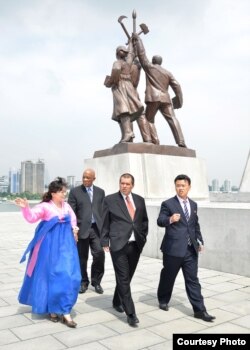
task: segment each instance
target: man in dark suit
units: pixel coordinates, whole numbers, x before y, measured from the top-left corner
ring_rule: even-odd
[[[162,242],[161,247],[163,254],[163,267],[161,271],[160,279],[158,289],[159,308],[167,312],[175,280],[178,273],[181,267],[184,276],[186,292],[194,312],[194,317],[199,318],[205,321],[211,322],[215,317],[208,314],[205,307],[203,297],[201,293],[201,287],[197,276],[198,270],[198,257],[199,251],[203,250],[203,239],[200,230],[197,213],[197,203],[188,198],[188,193],[191,187],[191,179],[186,175],[179,175],[174,179],[177,196],[167,200],[162,203],[157,223],[161,227],[165,227],[165,235]]]
[[[77,218],[77,224],[79,228],[77,245],[80,263],[82,279],[79,293],[85,293],[88,288],[89,280],[87,270],[87,265],[89,250],[90,247],[93,258],[91,269],[91,283],[97,293],[102,294],[103,290],[100,283],[104,273],[104,269],[105,255],[100,243],[100,233],[102,214],[103,201],[105,196],[104,190],[98,187],[93,185],[95,178],[95,171],[92,169],[86,169],[83,174],[82,180],[83,184],[70,190],[68,201],[75,213]]]
[[[134,177],[130,174],[126,173],[121,176],[119,181],[120,187],[120,191],[105,197],[103,209],[103,222],[101,236],[101,243],[105,251],[111,253],[116,279],[116,287],[113,299],[113,307],[119,312],[125,311],[129,325],[134,326],[139,322],[135,312],[135,308],[131,293],[130,284],[138,262],[142,250],[146,241],[146,237],[148,232],[148,218],[144,199],[141,196],[131,193],[134,186]]]

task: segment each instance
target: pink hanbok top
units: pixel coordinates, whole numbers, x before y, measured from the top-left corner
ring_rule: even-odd
[[[28,207],[22,208],[22,213],[25,219],[30,223],[34,223],[40,220],[48,221],[53,217],[57,216],[60,218],[58,219],[63,219],[66,214],[70,215],[71,221],[71,225],[72,227],[76,226],[77,222],[75,213],[67,202],[63,202],[62,204],[62,208],[61,209],[56,206],[52,200],[48,202],[42,202],[38,204],[32,208]]]

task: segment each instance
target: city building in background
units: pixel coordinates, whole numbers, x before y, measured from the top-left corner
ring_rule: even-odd
[[[212,182],[212,191],[215,192],[219,192],[220,191],[219,184],[219,180],[217,179],[213,179]]]
[[[4,176],[0,176],[0,193],[7,193],[9,189],[9,181],[8,176],[2,175]]]
[[[16,168],[11,168],[9,172],[9,193],[11,194],[15,194],[20,193],[21,175],[20,169],[17,170]]]
[[[31,160],[29,160],[21,162],[21,192],[28,192],[34,194],[42,194],[44,193],[45,181],[45,165],[43,160],[39,159],[38,161],[34,162]]]
[[[226,179],[225,181],[224,179],[223,192],[229,193],[227,192],[231,192],[231,180]]]
[[[74,188],[75,186],[75,176],[69,175],[71,176],[67,176],[67,179],[68,189]]]

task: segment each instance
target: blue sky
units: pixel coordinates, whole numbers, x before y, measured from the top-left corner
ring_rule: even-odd
[[[58,175],[76,175],[77,179],[81,178],[84,159],[91,158],[96,150],[109,148],[119,141],[120,133],[117,123],[111,120],[112,110],[112,93],[103,84],[105,76],[110,73],[115,56],[116,46],[126,43],[126,38],[117,20],[120,15],[126,15],[125,24],[132,32],[132,9],[137,11],[137,24],[146,23],[151,31],[143,38],[148,56],[159,54],[163,57],[163,66],[172,72],[183,88],[184,106],[175,113],[181,124],[188,147],[196,150],[197,156],[206,160],[209,183],[215,177],[222,182],[226,178],[231,179],[234,185],[239,185],[250,147],[249,83],[250,41],[250,2],[243,0],[171,0],[145,1],[51,0],[0,0],[0,126],[0,175],[7,174],[10,167],[19,167],[22,160],[41,158],[45,160],[51,179]],[[157,113],[156,122],[161,144],[174,145],[174,140],[168,125],[161,115]],[[140,97],[144,100],[145,81],[142,73],[139,89]],[[142,140],[135,125],[136,143]]]

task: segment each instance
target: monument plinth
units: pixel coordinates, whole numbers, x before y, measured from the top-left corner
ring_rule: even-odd
[[[143,143],[126,143],[122,144],[118,144],[109,149],[96,151],[93,159],[86,159],[84,163],[84,168],[95,168],[96,178],[95,184],[105,189],[106,194],[117,192],[119,188],[119,179],[122,174],[127,172],[132,174],[135,178],[135,183],[134,192],[139,194],[145,198],[151,200],[162,200],[175,195],[174,181],[173,180],[178,174],[188,174],[192,180],[192,188],[190,196],[197,200],[205,200],[209,198],[206,166],[204,160],[196,158],[195,151],[190,149],[173,146],[156,145]]]
[[[138,153],[151,154],[166,155],[186,157],[196,157],[196,153],[194,150],[186,148],[173,146],[163,145],[157,145],[150,143],[120,143],[113,146],[114,147],[107,149],[94,152],[94,158],[114,155],[126,153]]]

